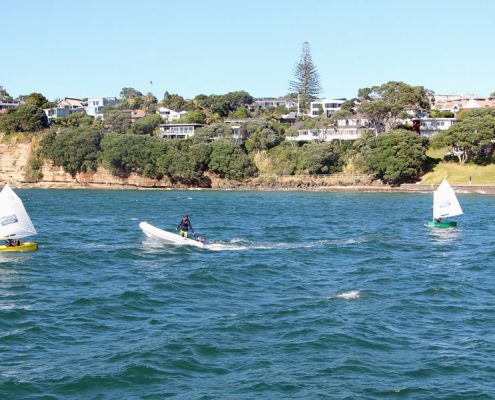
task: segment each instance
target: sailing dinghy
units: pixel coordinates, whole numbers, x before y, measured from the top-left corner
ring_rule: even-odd
[[[162,240],[167,243],[177,245],[188,245],[201,248],[205,248],[206,244],[202,241],[192,239],[183,237],[177,234],[160,229],[146,222],[141,222],[138,226],[142,229],[146,236],[151,237],[158,238]]]
[[[7,183],[0,193],[0,241],[9,241],[21,244],[15,245],[0,245],[0,252],[15,252],[32,251],[37,250],[38,246],[36,242],[19,242],[19,239],[38,234],[37,233],[27,213],[21,200],[10,187]]]
[[[462,209],[458,201],[454,191],[445,178],[435,192],[433,198],[433,220],[426,223],[427,227],[434,227],[445,228],[458,226],[456,221],[442,221],[443,218],[447,218],[462,215],[463,213]]]

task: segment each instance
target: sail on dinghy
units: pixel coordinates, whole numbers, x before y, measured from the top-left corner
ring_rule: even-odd
[[[21,200],[10,187],[7,183],[0,193],[0,241],[11,241],[15,243],[20,239],[37,234],[30,218],[27,213]],[[36,242],[23,242],[18,245],[0,245],[0,252],[13,252],[32,251],[37,250],[38,246]]]
[[[205,248],[206,246],[205,242],[200,240],[196,240],[180,236],[180,235],[160,229],[146,222],[141,222],[138,226],[142,229],[146,236],[151,237],[158,238],[162,240],[167,243],[177,245],[188,245],[201,248]]]
[[[462,215],[463,213],[462,209],[458,201],[454,191],[445,178],[435,192],[433,198],[433,221],[428,221],[426,225],[430,227],[437,227],[444,228],[457,226],[457,221],[443,221],[444,218],[447,218]]]

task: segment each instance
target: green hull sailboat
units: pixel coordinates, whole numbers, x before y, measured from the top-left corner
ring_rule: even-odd
[[[463,213],[462,209],[457,199],[455,192],[446,180],[444,179],[435,192],[433,198],[433,220],[426,222],[426,226],[431,227],[446,228],[457,227],[457,221],[445,221],[442,219],[462,215]]]

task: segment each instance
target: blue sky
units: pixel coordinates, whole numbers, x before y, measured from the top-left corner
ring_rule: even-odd
[[[160,1],[156,0],[86,0],[81,2],[18,0],[2,2],[0,16],[3,37],[0,49],[0,82],[13,96],[38,91],[50,99],[65,97],[118,96],[122,87],[134,87],[143,92],[152,91],[160,100],[166,90],[191,98],[198,94],[220,94],[243,89],[256,97],[285,95],[304,41],[309,41],[313,61],[318,69],[323,90],[322,96],[331,98],[354,97],[358,89],[395,80],[424,86],[438,93],[473,93],[486,96],[495,90],[495,38],[494,27],[495,3],[489,0],[460,1],[340,0],[283,1],[255,0],[240,2],[217,0]]]

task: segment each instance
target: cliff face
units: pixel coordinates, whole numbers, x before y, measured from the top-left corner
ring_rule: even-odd
[[[0,133],[0,187],[7,182],[15,187],[70,188],[180,188],[200,187],[216,189],[235,190],[326,190],[332,188],[356,189],[372,187],[374,191],[381,190],[389,190],[388,186],[382,185],[378,182],[373,182],[371,177],[363,175],[343,174],[338,174],[331,176],[261,176],[242,182],[236,182],[221,178],[210,173],[206,173],[203,181],[192,184],[173,182],[170,178],[166,177],[160,180],[147,178],[134,174],[124,178],[115,176],[101,166],[95,173],[80,173],[73,177],[64,171],[62,167],[54,165],[51,161],[45,161],[40,170],[35,173],[31,170],[31,163],[33,151],[37,146],[37,138],[28,136],[13,137],[8,140],[2,138]],[[42,177],[34,180],[34,174]]]
[[[95,173],[84,173],[78,174],[74,177],[64,171],[62,167],[56,166],[51,162],[45,161],[40,170],[42,177],[39,181],[34,182],[30,175],[30,162],[32,155],[33,148],[36,144],[36,139],[22,138],[24,139],[14,138],[7,140],[0,135],[0,185],[8,183],[14,186],[45,187],[93,187],[110,188],[115,187],[119,188],[148,187],[164,188],[169,187],[182,187],[185,185],[175,184],[167,178],[159,180],[141,177],[136,174],[132,174],[128,177],[124,178],[116,177],[103,168],[99,168]]]
[[[9,183],[16,184],[25,181],[26,173],[26,169],[31,155],[32,143],[31,141],[22,141],[20,142],[16,140],[4,141],[2,136],[0,134],[0,183]]]

